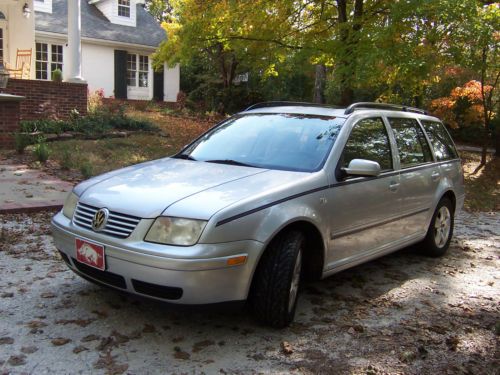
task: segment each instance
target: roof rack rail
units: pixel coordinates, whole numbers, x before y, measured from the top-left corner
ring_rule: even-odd
[[[306,106],[311,107],[334,108],[339,108],[339,107],[321,104],[304,102],[282,101],[270,101],[268,102],[262,102],[254,104],[245,109],[244,111],[247,111],[255,109],[262,108],[278,106]]]
[[[346,115],[353,113],[356,109],[377,109],[394,110],[424,114],[428,114],[428,112],[422,109],[402,105],[385,103],[367,102],[361,102],[357,103],[354,103],[347,107],[344,113]]]

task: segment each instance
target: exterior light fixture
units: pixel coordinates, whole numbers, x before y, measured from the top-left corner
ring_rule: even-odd
[[[29,7],[28,3],[25,3],[22,9],[23,15],[25,18],[29,18],[31,14],[31,9]]]
[[[3,89],[7,87],[7,85],[9,78],[9,74],[4,68],[3,63],[0,59],[0,89]]]

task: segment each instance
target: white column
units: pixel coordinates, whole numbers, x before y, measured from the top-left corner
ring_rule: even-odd
[[[85,83],[81,73],[82,72],[81,63],[81,7],[80,0],[68,0],[68,53],[69,60],[67,65],[69,73],[68,80],[70,82],[81,83]]]

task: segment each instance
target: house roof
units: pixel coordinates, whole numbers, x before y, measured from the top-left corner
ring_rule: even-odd
[[[166,37],[166,33],[153,17],[144,9],[142,5],[137,4],[137,12],[136,27],[119,25],[111,23],[94,5],[89,4],[87,0],[81,0],[81,9],[82,37],[111,41],[141,45],[152,47],[157,47]],[[52,0],[52,13],[35,12],[35,31],[41,31],[67,35],[67,27],[68,15],[67,0]]]

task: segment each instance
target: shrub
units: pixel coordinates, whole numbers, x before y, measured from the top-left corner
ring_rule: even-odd
[[[81,163],[80,167],[80,171],[84,178],[89,178],[93,176],[93,166],[89,161],[85,161]]]
[[[72,130],[71,122],[67,122],[59,120],[45,119],[37,119],[39,120],[21,121],[20,126],[21,132],[25,132],[30,133],[35,132],[39,132],[47,134],[53,133],[58,134],[63,133],[61,132]]]
[[[88,113],[94,113],[100,110],[102,110],[101,109],[103,105],[104,91],[102,88],[92,92],[88,91],[88,100],[87,107]]]
[[[137,120],[126,116],[123,110],[119,110],[116,114],[104,109],[99,110],[82,117],[75,113],[67,121],[43,119],[21,122],[21,132],[31,133],[36,132],[40,132],[45,134],[49,134],[53,133],[58,134],[68,131],[74,131],[83,133],[87,136],[93,137],[101,135],[113,130],[148,131],[153,131],[158,129],[151,123],[144,120]]]
[[[31,136],[26,134],[18,133],[17,132],[14,136],[15,147],[16,151],[20,154],[24,153],[25,148],[33,142],[33,140]]]
[[[73,166],[72,152],[70,151],[68,147],[66,147],[62,149],[60,164],[62,169],[64,170],[68,170],[72,168]]]
[[[43,163],[47,161],[49,157],[50,153],[50,150],[44,139],[39,139],[33,150],[36,160]]]
[[[52,81],[57,82],[62,82],[62,71],[59,69],[54,69],[56,70],[52,71],[52,76],[51,74]]]

